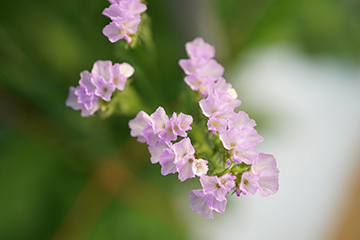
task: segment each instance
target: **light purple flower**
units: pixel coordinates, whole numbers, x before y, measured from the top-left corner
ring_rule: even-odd
[[[79,85],[83,87],[88,95],[93,94],[96,88],[92,83],[91,79],[93,75],[89,72],[85,70],[86,71],[84,71],[80,73],[81,79],[79,81]]]
[[[93,106],[92,108],[88,109],[84,107],[82,107],[81,112],[81,116],[84,117],[88,117],[92,115],[97,111],[98,111],[99,107],[98,103],[96,102]]]
[[[206,64],[207,60],[203,59],[181,59],[180,61],[179,59],[179,64],[181,68],[182,68],[185,73],[185,74],[190,75],[197,72],[198,70]],[[205,75],[201,74],[204,76],[207,76]]]
[[[104,80],[108,82],[112,77],[112,62],[108,60],[104,61],[103,60],[99,60],[94,63],[91,73],[93,77],[102,76]]]
[[[186,155],[181,161],[177,161],[176,166],[177,169],[179,173],[179,176],[178,176],[181,181],[185,181],[186,179],[195,177],[195,175],[200,176],[206,174],[208,170],[207,161],[202,159],[195,159],[193,155]]]
[[[201,189],[197,189],[199,190],[192,190],[189,195],[190,199],[190,206],[193,211],[198,214],[202,215],[206,218],[208,219],[213,218],[213,213],[215,212],[224,213],[227,201],[226,198],[221,201],[218,201],[213,195],[209,194],[205,194],[203,190]]]
[[[277,169],[276,159],[270,154],[259,153],[258,157],[252,165],[252,172],[254,172],[256,174],[263,172],[267,173],[268,174],[278,174],[279,172],[278,167]]]
[[[149,119],[149,115],[143,111],[140,111],[136,116],[134,119],[130,120],[128,124],[130,129],[131,129],[130,135],[133,137],[138,137],[138,141],[143,143],[147,141],[146,140],[142,133],[142,132],[144,129],[148,124],[147,120]]]
[[[81,116],[89,116],[96,112],[100,108],[98,103],[100,98],[106,101],[110,101],[112,93],[115,91],[116,87],[113,82],[117,80],[113,78],[114,75],[116,79],[121,73],[124,77],[123,82],[120,84],[125,84],[127,77],[132,75],[134,71],[130,65],[126,63],[120,64],[116,64],[113,66],[111,61],[98,60],[94,64],[91,73],[86,70],[80,73],[79,87],[74,88],[70,88],[68,100],[67,100],[66,104],[74,108],[81,109]],[[117,87],[123,90],[124,86]],[[119,70],[118,74],[115,70]],[[139,135],[139,139],[141,138]]]
[[[108,1],[112,4],[118,5],[121,10],[126,12],[126,15],[130,14],[130,15],[139,17],[141,13],[145,11],[147,9],[145,5],[139,2],[139,0],[110,0]],[[103,14],[109,17],[113,17],[112,15],[110,16],[106,15],[109,13],[104,14],[104,11]]]
[[[85,89],[84,87],[80,86],[76,88],[74,92],[78,97],[78,102],[82,104],[84,109],[91,110],[93,110],[95,106],[98,102],[99,97],[95,96],[95,94],[93,93],[88,94]]]
[[[184,80],[190,87],[191,89],[195,91],[199,91],[200,93],[203,97],[207,96],[208,92],[209,92],[209,88],[213,82],[208,76],[203,76],[197,73],[194,73],[190,75],[185,77]]]
[[[234,112],[234,108],[230,106],[227,106],[213,114],[211,117],[214,118],[227,120],[227,121],[236,116],[236,113]]]
[[[207,126],[208,124],[208,129],[212,131],[212,132],[214,135],[217,130],[219,133],[226,131],[229,124],[229,119],[230,119],[235,116],[236,116],[236,114],[233,110],[233,107],[227,106],[222,109],[223,110],[218,111],[211,116],[208,121]]]
[[[211,194],[219,201],[220,201],[224,200],[227,193],[229,191],[234,187],[235,187],[235,181],[234,181],[236,177],[231,175],[231,174],[226,173],[228,174],[225,174],[219,178],[216,176],[210,176],[202,175],[200,178],[200,182],[203,188],[205,194]]]
[[[95,87],[96,85],[95,95],[100,97],[106,101],[110,101],[112,93],[115,91],[116,87],[113,83],[105,81],[103,77],[101,76],[95,76],[92,78],[92,82]]]
[[[197,58],[199,59],[181,59],[179,62],[180,67],[182,68],[187,75],[191,75],[191,74],[195,73],[199,74],[203,76],[207,76],[210,80],[214,81],[221,77],[224,72],[224,67],[216,61],[213,59],[208,60],[201,58]]]
[[[115,63],[112,68],[112,78],[110,82],[112,82],[116,87],[118,89],[121,91],[123,91],[125,86],[125,84],[128,78],[133,75],[134,71],[134,69],[130,64],[123,62],[125,63],[119,64],[120,63]]]
[[[249,193],[249,194],[254,195],[259,188],[258,182],[259,178],[260,177],[249,172],[244,172],[242,176],[240,184],[240,188],[241,192],[245,195]]]
[[[202,38],[198,37],[199,38],[196,38],[192,41],[191,42],[187,42],[185,45],[187,53],[190,58],[195,59],[202,58],[207,60],[213,58],[215,55],[215,47],[205,42]]]
[[[279,187],[278,178],[278,174],[267,174],[263,172],[263,173],[260,174],[258,182],[259,188],[259,192],[262,197],[267,197],[274,194],[278,191]]]
[[[193,119],[191,115],[188,115],[181,113],[177,116],[176,117],[176,113],[174,113],[171,121],[173,122],[173,132],[182,137],[186,137],[187,135],[186,131],[188,131],[192,129],[191,126],[190,126],[193,121]]]
[[[165,129],[166,124],[169,120],[168,116],[167,116],[165,111],[164,108],[160,107],[158,107],[154,113],[150,115],[150,117],[152,124],[153,129],[155,134],[157,134],[161,131]]]
[[[219,137],[225,149],[230,150],[234,149],[235,147],[239,145],[244,144],[248,141],[244,138],[237,129],[233,128],[228,129],[228,130],[221,133],[220,133]]]
[[[195,177],[195,173],[193,171],[193,165],[195,161],[195,160],[194,156],[189,154],[190,155],[184,155],[186,156],[181,159],[183,160],[177,161],[176,166],[177,169],[179,173],[178,177],[180,181],[184,181],[189,178],[193,178]]]
[[[224,67],[215,60],[214,59],[210,59],[203,65],[197,69],[197,73],[201,74],[201,75],[210,77],[212,80],[216,80],[220,78],[223,75],[224,71]]]
[[[99,109],[98,102],[98,97],[93,94],[87,94],[85,89],[84,87],[79,85],[75,88],[70,86],[68,99],[66,101],[66,105],[73,108],[74,110],[78,110],[81,109],[81,116],[86,117],[87,117],[93,114]]]
[[[193,190],[191,191],[189,196],[190,198],[190,206],[191,208],[196,214],[203,215],[204,218],[209,219],[213,219],[213,214],[214,210],[210,209],[209,204],[206,198],[205,199],[206,194],[204,193],[202,189],[198,189],[200,190]],[[226,201],[226,197],[225,200],[223,201]]]
[[[69,91],[69,93],[68,97],[66,101],[66,106],[73,108],[75,110],[80,110],[82,108],[82,104],[78,102],[78,97],[75,93],[76,90],[81,88],[81,86],[77,86],[77,87],[70,86]]]
[[[127,17],[123,18],[117,17],[112,20],[114,21],[104,27],[103,32],[104,35],[108,37],[110,42],[114,43],[123,38],[129,43],[133,40],[132,39],[129,35],[136,33],[137,29],[137,27],[141,21],[140,18],[132,17],[134,18]]]
[[[263,137],[257,133],[257,132],[254,128],[250,128],[243,125],[244,126],[240,127],[239,131],[241,134],[243,136],[248,139],[249,142],[254,146],[255,146],[263,141]]]
[[[124,0],[109,0],[109,1],[111,4],[119,4],[121,1],[124,1]],[[125,0],[126,1],[126,0]]]
[[[140,14],[145,11],[146,11],[147,8],[145,4],[140,3],[139,0],[128,0],[126,1],[120,1],[120,3],[119,4],[122,9],[126,9],[133,17],[140,17]]]
[[[226,82],[226,80],[222,77],[220,77],[216,82],[215,86],[214,84],[214,89],[218,89],[220,91],[227,92],[232,86],[231,84]]]
[[[174,126],[177,116],[174,112],[172,118],[165,123],[165,128],[158,133],[159,137],[164,141],[169,142],[177,139],[177,135],[174,129],[176,125]]]
[[[167,148],[169,149],[164,149],[162,154],[161,154],[159,158],[159,162],[161,166],[161,173],[162,175],[166,175],[170,173],[176,173],[177,171],[176,164],[174,163],[175,161],[175,154],[172,148]]]
[[[153,129],[153,122],[152,124],[151,119],[148,119],[147,122],[147,126],[143,129],[141,133],[144,138],[146,139],[146,143],[151,146],[156,144],[160,139],[158,135],[158,134],[155,133]]]
[[[222,188],[223,186],[226,191],[230,191],[233,187],[234,188],[236,184],[235,183],[236,176],[234,176],[230,173],[227,173],[223,175],[219,178]]]
[[[252,128],[256,126],[256,124],[254,120],[249,118],[248,114],[242,111],[239,111],[237,115],[238,116],[236,116],[230,120],[230,124],[234,127],[238,129],[239,129],[243,126],[245,126],[249,128]]]
[[[241,105],[241,101],[235,98],[227,91],[223,92],[224,91],[219,91],[218,89],[214,89],[213,95],[220,101],[223,102],[227,103],[228,106],[232,107],[232,109]]]
[[[212,134],[214,134],[218,131],[220,133],[226,131],[228,125],[228,121],[224,119],[212,117],[211,116],[207,123],[208,129],[212,131]]]
[[[250,164],[252,164],[255,160],[257,158],[258,154],[257,150],[247,143],[248,144],[245,144],[239,145],[234,148],[232,152],[232,160],[239,163],[243,162],[249,165]]]
[[[127,16],[128,12],[126,9],[121,8],[119,4],[117,3],[112,3],[107,9],[106,7],[102,13],[102,14],[112,19],[117,17],[124,18]]]
[[[227,105],[227,103],[220,101],[215,95],[211,94],[205,99],[203,99],[199,101],[200,108],[201,108],[204,115],[208,117],[212,116],[214,114],[219,111],[220,111],[226,107]]]
[[[185,138],[178,142],[172,145],[172,150],[173,148],[176,157],[175,161],[176,165],[178,162],[181,162],[189,155],[193,157],[195,152],[195,150],[191,143],[190,139],[189,138]]]
[[[159,158],[162,154],[164,150],[165,149],[169,148],[168,144],[167,144],[164,142],[160,141],[153,145],[150,145],[148,148],[151,155],[151,157],[150,159],[152,164],[159,162]]]

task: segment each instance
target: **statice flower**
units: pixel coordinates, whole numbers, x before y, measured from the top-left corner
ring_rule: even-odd
[[[206,219],[213,218],[213,213],[216,212],[220,213],[224,213],[227,202],[227,199],[225,198],[221,201],[217,200],[212,194],[207,194],[201,189],[197,189],[199,190],[192,190],[189,195],[190,199],[190,206],[192,210],[196,213],[204,216]]]
[[[207,128],[211,134],[215,136],[214,144],[219,152],[225,151],[226,154],[217,159],[222,163],[222,168],[215,164],[214,166],[221,169],[227,173],[223,175],[215,170],[209,175],[201,175],[200,181],[203,188],[202,192],[197,192],[197,197],[192,193],[192,201],[210,195],[219,201],[223,200],[228,192],[232,190],[239,196],[241,192],[245,195],[249,193],[254,195],[258,190],[261,196],[270,196],[278,191],[278,171],[275,158],[269,154],[260,153],[254,148],[264,140],[254,128],[257,124],[244,112],[235,110],[241,105],[241,101],[237,99],[238,96],[235,90],[222,76],[224,71],[223,67],[214,60],[215,52],[215,48],[200,38],[197,38],[191,42],[186,43],[186,49],[189,59],[183,59],[179,61],[179,65],[184,71],[187,76],[184,79],[191,89],[198,92],[204,98],[199,101],[199,106],[205,118],[207,118]],[[202,208],[192,208],[196,213],[204,215],[204,217],[212,216],[212,210],[203,200]],[[224,182],[224,176],[228,176],[226,183],[229,183],[230,188],[225,188],[220,179]],[[221,145],[216,145],[217,141],[216,139],[220,139]]]
[[[146,5],[139,2],[139,0],[110,0],[111,5],[103,11],[103,15],[108,17],[113,21],[103,28],[103,34],[108,37],[109,41],[113,43],[121,39],[126,39],[127,43],[131,43],[133,38],[132,35],[136,34],[138,26],[141,21],[140,14],[147,10]]]
[[[146,142],[149,146],[149,151],[151,155],[151,162],[155,163],[159,162],[162,168],[161,172],[164,176],[170,173],[178,173],[179,180],[184,181],[189,178],[192,178],[206,174],[208,170],[207,161],[203,159],[195,157],[195,150],[191,142],[190,138],[187,137],[187,131],[191,130],[191,124],[193,120],[192,116],[181,113],[179,114],[173,113],[171,118],[168,117],[165,111],[161,106],[156,111],[149,116],[149,115],[142,111],[140,111],[136,117],[129,121],[130,133],[133,137],[138,137],[139,142]]]
[[[126,63],[119,64],[115,62],[114,66],[111,61],[105,61],[99,60],[94,63],[91,73],[86,70],[80,73],[79,85],[76,87],[70,87],[68,97],[66,101],[66,106],[73,108],[75,110],[81,110],[81,114],[83,117],[87,117],[93,114],[100,109],[100,105],[101,101],[110,102],[112,95],[117,88],[120,91],[124,90],[125,84],[128,78],[131,77],[134,72],[134,68],[130,64]]]
[[[180,59],[179,64],[184,71],[187,75],[189,76],[185,77],[185,82],[190,86],[192,90],[199,91],[202,96],[206,96],[212,88],[212,85],[214,85],[216,80],[220,78],[224,72],[224,67],[212,58],[215,56],[215,47],[207,43],[201,38],[197,38],[190,42],[186,43],[186,49],[189,59]]]
[[[206,42],[201,38],[197,38],[185,44],[186,52],[189,58],[179,60],[180,67],[184,70],[185,76],[184,80],[191,90],[198,92],[194,106],[199,107],[198,112],[191,107],[193,115],[174,112],[169,116],[161,105],[151,115],[142,110],[128,123],[131,137],[136,137],[139,142],[148,144],[151,164],[161,164],[161,175],[176,174],[181,182],[191,178],[198,178],[202,188],[190,191],[190,207],[195,213],[200,214],[207,218],[213,218],[214,212],[224,214],[228,196],[234,193],[238,196],[243,195],[254,195],[257,191],[261,196],[266,197],[276,193],[279,188],[278,180],[279,172],[275,159],[272,155],[258,152],[255,147],[264,140],[255,129],[256,123],[245,112],[237,110],[241,103],[235,90],[223,77],[225,68],[215,60],[215,47]],[[79,85],[75,87],[70,87],[66,105],[76,110],[81,110],[81,115],[85,117],[92,115],[97,111],[101,111],[107,114],[115,109],[114,105],[119,106],[121,113],[121,102],[123,96],[131,96],[129,102],[137,102],[136,93],[124,92],[127,80],[134,74],[134,68],[128,63],[114,64],[110,61],[97,60],[94,64],[91,72],[85,70],[80,73]],[[135,45],[139,29],[146,29],[141,22],[141,17],[146,17],[146,6],[138,0],[109,0],[110,6],[101,13],[111,19],[110,23],[103,28],[103,33],[112,43],[124,38],[131,47]],[[122,109],[130,109],[132,104]]]
[[[163,107],[159,107],[151,114],[140,111],[135,118],[129,121],[130,133],[132,137],[137,137],[139,142],[147,143],[151,157],[150,162],[161,164],[161,175],[178,173],[178,177],[181,182],[187,179],[198,177],[202,188],[190,192],[190,206],[195,213],[200,214],[207,218],[213,218],[214,212],[224,213],[228,195],[235,193],[239,195],[253,195],[257,192],[264,197],[270,196],[278,191],[278,171],[275,158],[269,154],[259,153],[255,147],[264,140],[255,129],[256,123],[243,111],[236,111],[241,103],[235,90],[223,77],[224,69],[215,59],[215,48],[201,38],[197,38],[191,42],[186,43],[186,49],[189,59],[183,59],[179,61],[179,65],[187,75],[184,80],[189,86],[191,90],[198,92],[198,105],[202,114],[196,118],[184,113],[173,113],[170,118]],[[196,128],[193,134],[192,127]],[[203,134],[204,138],[198,137]]]

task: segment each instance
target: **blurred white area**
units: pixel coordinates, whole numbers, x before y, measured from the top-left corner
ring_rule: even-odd
[[[249,195],[240,197],[230,196],[225,214],[215,214],[215,219],[207,220],[189,211],[181,211],[191,227],[190,239],[239,239],[254,240],[265,239],[308,240],[329,239],[341,218],[341,211],[346,198],[351,192],[351,183],[359,165],[360,145],[360,71],[354,67],[337,60],[324,58],[314,59],[286,46],[276,46],[249,53],[228,76],[227,80],[233,83],[245,107],[271,115],[271,129],[265,129],[260,133],[265,140],[256,148],[261,152],[273,154],[277,160],[280,171],[280,188],[278,193],[267,198],[260,197],[258,193],[254,196]],[[189,208],[189,199],[182,199],[179,209]]]

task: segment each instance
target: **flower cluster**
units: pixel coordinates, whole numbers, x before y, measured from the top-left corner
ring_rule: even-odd
[[[165,175],[178,172],[178,176],[181,181],[206,174],[208,170],[207,161],[201,158],[197,159],[195,157],[195,150],[190,140],[187,136],[187,131],[191,130],[190,124],[191,124],[193,120],[192,116],[181,113],[178,115],[174,112],[170,120],[163,108],[159,107],[153,114],[149,115],[142,111],[139,112],[135,118],[129,121],[129,126],[131,130],[130,134],[134,137],[138,137],[138,142],[146,142],[149,146],[149,151],[151,155],[151,162],[155,163],[159,162],[161,166],[161,173]]]
[[[215,51],[214,47],[207,43],[201,38],[197,38],[191,42],[186,43],[186,49],[189,59],[183,59],[179,61],[179,64],[187,75],[184,80],[189,85],[192,90],[199,91],[200,95],[207,98],[198,101],[203,114],[207,117],[207,128],[213,134],[221,140],[221,145],[216,146],[217,151],[224,154],[214,160],[227,165],[223,170],[220,164],[220,172],[215,169],[210,176],[204,174],[200,178],[200,183],[204,189],[194,190],[190,192],[191,207],[196,213],[201,214],[207,218],[213,218],[213,211],[224,213],[226,202],[225,194],[234,189],[239,197],[241,191],[244,195],[248,194],[254,194],[258,189],[261,196],[268,196],[277,192],[278,188],[278,171],[275,158],[269,154],[259,153],[254,147],[264,140],[254,128],[256,124],[244,111],[234,112],[235,108],[241,105],[241,101],[237,99],[237,93],[232,87],[222,76],[224,69],[221,65],[214,60]]]
[[[108,0],[111,4],[108,8],[104,9],[102,14],[110,18],[112,22],[103,28],[103,34],[108,37],[109,41],[113,43],[121,39],[125,39],[129,44],[132,40],[131,36],[137,32],[137,28],[141,21],[140,14],[147,9],[146,5],[139,2],[139,0]]]
[[[195,40],[186,44],[186,48],[189,58],[180,60],[179,64],[187,75],[184,80],[192,89],[199,92],[202,99],[199,102],[200,108],[208,124],[199,127],[207,134],[208,139],[212,139],[211,147],[211,156],[194,147],[187,134],[194,119],[189,115],[173,113],[170,119],[166,114],[164,109],[160,107],[150,116],[141,110],[134,119],[130,120],[129,125],[132,137],[137,137],[139,142],[148,143],[152,163],[161,163],[161,173],[165,175],[178,172],[178,177],[181,181],[199,176],[202,189],[192,190],[190,194],[190,205],[194,212],[202,215],[206,218],[213,218],[213,212],[224,213],[227,201],[226,196],[229,192],[236,193],[239,197],[241,193],[254,195],[258,190],[261,196],[268,196],[277,192],[278,188],[278,171],[275,158],[269,154],[259,153],[254,147],[264,140],[254,128],[257,124],[243,111],[235,112],[235,108],[241,105],[241,101],[237,99],[237,93],[232,87],[222,76],[224,68],[213,59],[215,52],[214,47],[207,43],[201,38],[196,38]],[[209,144],[205,142],[200,145]]]
[[[178,62],[184,71],[188,76],[184,79],[186,83],[190,86],[193,91],[199,91],[201,95],[206,96],[211,90],[215,84],[215,81],[221,77],[224,72],[224,68],[215,60],[213,58],[215,55],[215,48],[209,44],[205,42],[202,38],[197,38],[191,42],[186,43],[185,47],[188,55],[191,58],[187,59],[182,59]]]
[[[131,65],[125,62],[121,64],[117,63],[113,65],[111,61],[105,61],[99,60],[94,63],[91,73],[86,70],[80,73],[79,85],[76,87],[70,87],[68,97],[66,101],[66,106],[71,107],[75,110],[81,110],[81,114],[83,117],[87,117],[95,113],[99,108],[99,101],[102,100],[107,102],[110,101],[112,94],[116,89],[123,91],[125,87],[125,84],[128,78],[133,75],[134,69]]]

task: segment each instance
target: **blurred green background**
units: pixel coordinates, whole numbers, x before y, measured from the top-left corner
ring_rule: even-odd
[[[174,211],[174,201],[177,187],[180,183],[174,175],[163,177],[159,165],[151,165],[146,145],[138,143],[130,137],[127,122],[135,116],[123,116],[115,115],[103,120],[97,116],[82,118],[79,112],[65,106],[69,86],[77,86],[81,70],[90,70],[96,60],[111,60],[115,62],[128,62],[135,67],[134,85],[148,110],[153,111],[161,104],[168,112],[181,109],[181,90],[188,88],[183,81],[184,74],[178,65],[178,60],[186,57],[184,44],[198,36],[215,45],[217,50],[216,59],[228,70],[247,51],[261,46],[281,42],[290,43],[314,56],[333,56],[358,65],[360,58],[360,2],[355,0],[253,0],[214,0],[204,1],[151,0],[147,1],[154,47],[150,49],[143,44],[134,49],[124,49],[121,43],[111,44],[101,31],[110,21],[100,13],[110,4],[105,0],[65,0],[53,1],[37,0],[0,1],[0,239],[187,239],[189,234],[183,219],[179,218]],[[259,123],[258,129],[262,127],[261,114],[246,109]],[[202,16],[212,20],[206,25],[196,25]],[[183,186],[190,186],[195,183],[190,181]],[[203,26],[203,32],[198,30]]]

